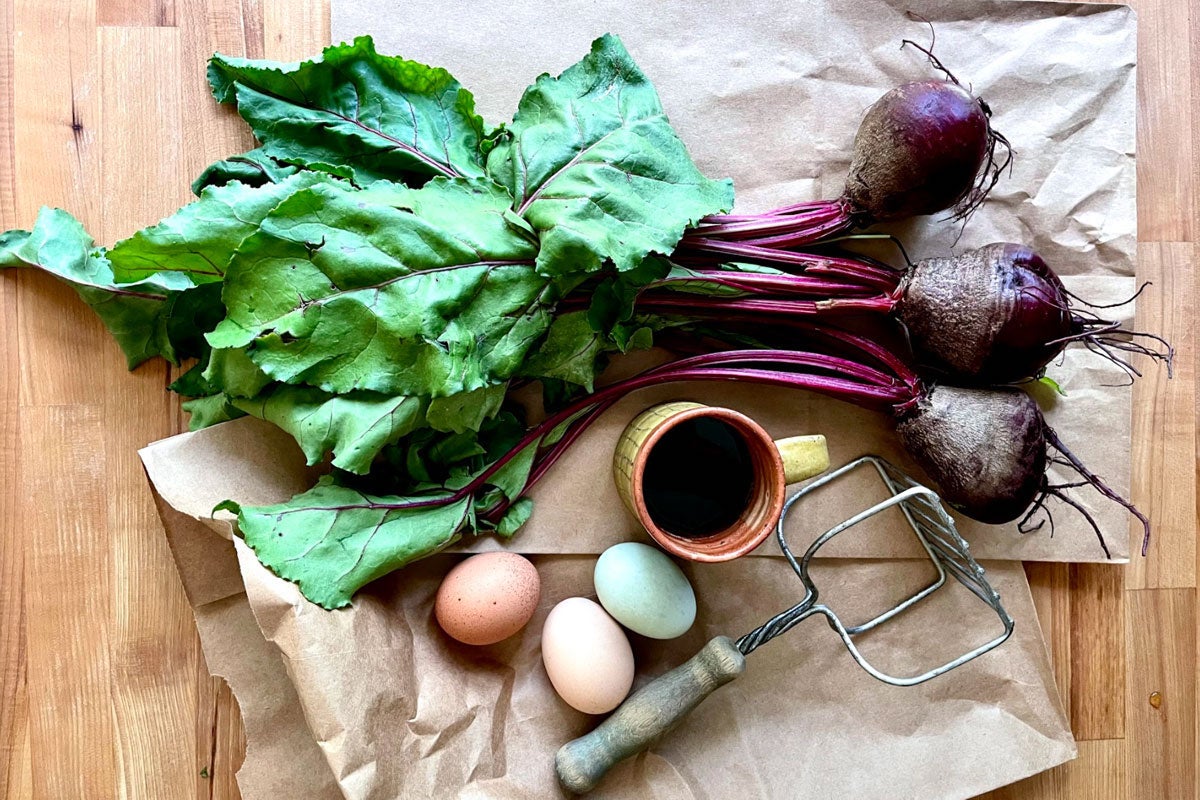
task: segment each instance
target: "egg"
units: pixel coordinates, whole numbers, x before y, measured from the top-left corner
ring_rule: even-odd
[[[540,580],[536,568],[528,559],[512,552],[491,552],[473,556],[456,565],[443,579],[435,598],[435,616],[442,629],[451,637],[466,644],[475,645],[493,644],[512,636],[524,627],[535,611],[540,598]]]
[[[634,658],[629,642],[623,630],[597,603],[582,597],[564,599],[552,609],[544,624],[542,638],[542,657],[547,674],[556,692],[571,707],[588,714],[604,714],[616,708],[629,693],[634,678]]]
[[[660,549],[637,542],[624,542],[608,548],[599,558],[594,569],[594,585],[601,604],[609,614],[628,629],[651,638],[670,639],[682,635],[692,626],[696,615],[696,601],[693,588],[679,567]]]

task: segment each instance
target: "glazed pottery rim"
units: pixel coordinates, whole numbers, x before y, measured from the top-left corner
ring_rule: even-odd
[[[771,436],[753,419],[733,409],[713,406],[699,406],[676,412],[653,428],[638,448],[632,463],[630,493],[636,515],[652,539],[670,554],[693,561],[714,563],[732,560],[751,552],[767,538],[773,530],[782,509],[786,488],[782,458]],[[643,493],[642,480],[647,459],[654,446],[667,432],[685,421],[700,417],[715,418],[730,425],[743,436],[750,451],[755,477],[752,499],[737,521],[727,528],[709,536],[693,538],[674,535],[658,526],[650,516]]]

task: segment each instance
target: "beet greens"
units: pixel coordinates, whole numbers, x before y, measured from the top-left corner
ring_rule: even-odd
[[[526,493],[595,419],[630,391],[671,381],[745,381],[811,391],[893,415],[900,439],[954,507],[977,519],[1030,526],[1052,496],[1085,511],[1067,491],[1090,486],[1140,515],[1065,449],[1026,394],[979,385],[1031,376],[1074,340],[1138,372],[1124,355],[1171,356],[1087,310],[1027,247],[995,244],[955,259],[927,259],[903,271],[861,257],[806,253],[798,249],[857,225],[947,210],[960,221],[977,208],[1008,164],[1007,141],[991,127],[990,110],[925,51],[947,80],[910,82],[882,96],[861,121],[845,191],[835,201],[793,204],[764,214],[733,214],[733,185],[701,174],[667,119],[654,88],[615,36],[603,36],[582,59],[558,76],[542,75],[526,90],[511,121],[491,128],[474,112],[474,97],[446,71],[378,53],[368,37],[328,48],[317,59],[291,64],[213,56],[208,74],[216,100],[234,105],[259,140],[257,149],[216,162],[193,184],[198,199],[169,218],[105,249],[68,212],[44,208],[31,230],[0,233],[0,267],[41,268],[68,282],[107,324],[133,367],[154,356],[194,364],[170,388],[186,397],[194,430],[250,413],[291,433],[312,465],[330,459],[331,471],[309,490],[275,507],[237,507],[239,532],[265,565],[326,608],[345,606],[361,586],[476,531],[511,536],[532,513]],[[673,333],[687,356],[599,390],[593,384],[609,356],[645,347]],[[881,340],[835,328],[826,320],[852,314],[891,315],[908,329],[922,369]],[[552,413],[528,428],[507,403],[509,390],[536,380]],[[1051,485],[1049,464],[1074,468],[1081,480]],[[787,347],[765,343],[786,331]]]
[[[1038,510],[1050,514],[1045,501],[1054,496],[1078,510],[1091,525],[1106,555],[1109,551],[1103,535],[1088,511],[1065,491],[1087,485],[1130,510],[1144,525],[1143,550],[1148,545],[1150,528],[1147,518],[1085,468],[1057,437],[1030,396],[1014,388],[966,388],[938,384],[927,388],[902,359],[869,339],[849,333],[813,329],[812,350],[719,350],[673,361],[579,398],[532,427],[508,450],[451,490],[431,486],[426,494],[404,497],[367,494],[346,476],[327,477],[309,491],[280,505],[254,508],[224,507],[239,512],[239,527],[248,544],[283,577],[296,581],[309,598],[328,607],[344,606],[361,586],[392,568],[396,540],[403,541],[405,559],[434,553],[472,530],[494,530],[507,536],[529,516],[529,501],[523,497],[588,426],[619,399],[639,389],[680,381],[739,381],[811,391],[893,415],[902,445],[933,481],[945,502],[969,517],[994,525],[1018,519],[1025,530]],[[307,558],[315,552],[339,568],[333,581],[310,573]],[[1082,480],[1052,485],[1046,471],[1050,463],[1071,467]]]

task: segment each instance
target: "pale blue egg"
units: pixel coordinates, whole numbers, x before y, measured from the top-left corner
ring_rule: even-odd
[[[695,592],[686,577],[669,556],[657,548],[637,542],[624,542],[608,548],[598,559],[594,572],[594,584],[600,602],[612,617],[632,631],[651,638],[668,639],[682,635],[692,626],[696,613]]]

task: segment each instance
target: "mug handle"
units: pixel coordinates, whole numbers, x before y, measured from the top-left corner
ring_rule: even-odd
[[[775,444],[780,454],[784,466],[785,483],[789,485],[812,477],[829,469],[830,462],[826,439],[823,435],[803,435],[776,440]]]

